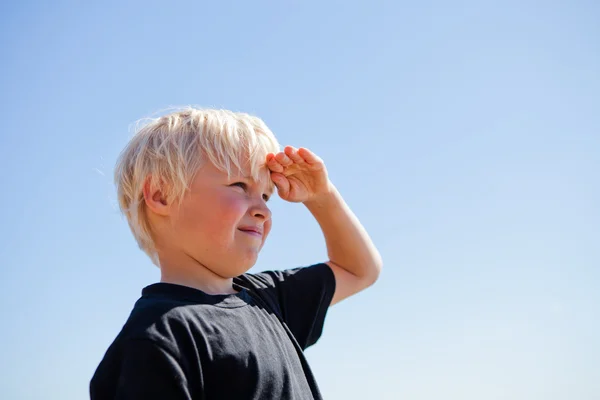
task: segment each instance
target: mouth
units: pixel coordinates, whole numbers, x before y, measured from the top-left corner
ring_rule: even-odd
[[[256,228],[239,228],[240,232],[241,230],[242,232],[255,237],[262,238],[263,234],[262,231]]]

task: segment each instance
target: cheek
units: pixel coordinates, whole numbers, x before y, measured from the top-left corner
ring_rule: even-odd
[[[208,198],[206,197],[199,201],[190,204],[186,207],[185,212],[179,220],[185,226],[184,230],[195,237],[203,236],[205,240],[213,241],[218,238],[222,239],[230,236],[238,224],[245,211],[244,203],[234,196],[216,196]]]
[[[264,235],[263,244],[266,240],[270,232],[272,225],[272,219],[269,219],[264,225]]]
[[[222,225],[224,229],[231,229],[236,228],[240,221],[247,211],[247,207],[245,202],[237,196],[227,196],[219,199],[213,212],[211,213],[217,221]]]
[[[264,233],[261,245],[260,244],[260,249],[262,249],[263,248],[271,229],[272,225],[272,220],[270,219],[267,221],[266,221],[263,227]]]

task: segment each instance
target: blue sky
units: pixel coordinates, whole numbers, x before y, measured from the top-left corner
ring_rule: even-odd
[[[87,397],[89,379],[144,286],[159,279],[158,270],[138,248],[117,209],[112,177],[114,163],[136,120],[168,106],[193,104],[251,112],[263,118],[284,145],[307,146],[325,159],[332,179],[368,230],[382,254],[386,266],[376,286],[330,309],[321,340],[306,353],[326,399],[572,399],[583,400],[600,398],[600,194],[598,175],[600,168],[600,8],[595,1],[470,1],[409,2],[153,2],[4,2],[0,7],[0,119],[0,167],[4,195],[0,199],[0,304],[4,321],[0,333],[0,398],[7,399],[79,399]],[[290,268],[323,260],[326,253],[319,227],[302,206],[273,200],[274,228],[254,270]]]

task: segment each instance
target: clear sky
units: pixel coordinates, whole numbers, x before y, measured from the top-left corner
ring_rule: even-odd
[[[326,161],[332,180],[371,234],[386,263],[380,280],[370,289],[330,309],[321,340],[306,353],[326,399],[592,400],[600,398],[600,7],[595,1],[395,1],[331,2],[303,1],[121,2],[3,2],[0,6],[0,163],[2,188],[0,226],[0,399],[76,400],[87,396],[90,377],[145,286],[158,280],[160,272],[138,248],[117,208],[112,176],[114,163],[138,119],[169,106],[193,104],[250,112],[263,118],[283,144],[309,147]],[[274,228],[254,271],[294,267],[324,260],[326,253],[320,230],[305,208],[274,199]]]

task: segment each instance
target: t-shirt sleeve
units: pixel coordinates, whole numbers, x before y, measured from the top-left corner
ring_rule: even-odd
[[[278,271],[267,271],[257,274],[252,274],[253,281],[259,281],[259,285],[264,289],[279,309],[280,314],[301,347],[305,349],[316,343],[322,333],[325,317],[332,300],[335,290],[335,278],[331,269],[327,264],[321,263],[310,266]]]
[[[114,398],[120,400],[133,400],[142,399],[146,400],[163,399],[190,400],[191,398],[184,372],[175,358],[165,350],[151,340],[143,339],[133,339],[127,343]]]

